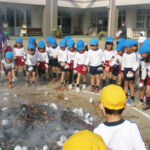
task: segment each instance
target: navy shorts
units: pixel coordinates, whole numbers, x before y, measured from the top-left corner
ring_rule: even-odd
[[[36,66],[35,64],[34,66],[32,66],[33,68],[32,72],[36,72],[37,67]],[[29,72],[31,71],[27,70],[31,67],[27,65],[26,66],[26,71]]]
[[[70,69],[65,69],[64,67],[59,64],[61,63],[58,63],[58,66],[62,72],[70,71],[68,70]]]
[[[4,67],[5,76],[6,74],[7,76],[10,71],[12,74],[12,69],[7,69]]]
[[[117,76],[118,76],[119,72],[119,65],[115,65],[113,66],[112,75]]]
[[[101,74],[103,73],[103,68],[100,64],[100,66],[90,66],[90,71],[88,72],[92,75]]]
[[[133,80],[134,82],[135,78],[135,75],[132,76],[134,77],[129,77],[127,76],[128,72],[133,72],[132,68],[125,68],[124,71],[124,80],[129,80],[129,81]]]
[[[50,63],[53,67],[58,67],[58,60],[56,59],[51,58]]]

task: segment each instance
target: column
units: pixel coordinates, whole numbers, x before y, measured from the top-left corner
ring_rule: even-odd
[[[52,35],[53,31],[53,30],[57,28],[57,18],[58,20],[57,15],[57,0],[46,0],[46,4],[43,10],[43,35],[45,36]]]

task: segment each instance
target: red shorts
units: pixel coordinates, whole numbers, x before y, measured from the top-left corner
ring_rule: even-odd
[[[47,62],[40,62],[40,65],[37,67],[42,70],[46,70],[46,65],[45,67],[46,63]]]
[[[106,61],[105,64],[106,67],[109,67],[110,67],[110,68],[109,68],[108,72],[112,72],[113,68],[111,67],[110,66],[109,63],[109,61]]]
[[[119,74],[123,73],[122,72],[122,69],[121,71],[122,67],[123,66],[119,65]]]
[[[77,73],[82,73],[80,74],[86,75],[87,71],[88,70],[84,71],[83,70],[84,65],[79,65],[78,63],[77,68]]]
[[[15,66],[24,66],[25,65],[25,61],[23,57],[21,56],[16,56],[15,62]]]
[[[73,59],[69,65],[69,69],[72,70],[73,70],[74,62],[74,61]]]
[[[150,77],[147,77],[147,86],[150,86]]]

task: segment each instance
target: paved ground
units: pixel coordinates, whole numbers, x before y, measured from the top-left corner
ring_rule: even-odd
[[[3,83],[1,87],[0,85],[0,92],[1,98],[0,103],[0,107],[7,107],[18,106],[23,103],[32,104],[32,103],[41,104],[49,104],[53,102],[60,106],[67,107],[72,108],[70,109],[82,107],[83,108],[85,112],[90,112],[94,118],[100,122],[101,122],[105,121],[104,117],[101,114],[98,108],[99,100],[99,93],[97,94],[89,92],[89,85],[88,87],[85,91],[81,91],[81,93],[77,94],[74,89],[70,91],[67,87],[65,90],[61,90],[59,81],[55,85],[48,81],[46,84],[41,83],[43,82],[38,81],[38,85],[36,88],[28,87],[30,88],[25,88],[25,81],[21,74],[20,79],[14,84],[14,88],[10,90],[9,91],[5,85],[5,80],[3,80]],[[124,113],[123,112],[123,117],[126,119],[134,121],[138,124],[143,136],[143,138],[146,144],[150,147],[150,110],[148,111],[144,111],[143,113],[142,109],[134,108],[136,107],[127,106],[127,107]],[[84,39],[87,44],[89,43],[89,38],[83,37],[83,41]],[[91,104],[89,103],[89,99],[92,97],[95,101]],[[138,97],[138,90],[137,88],[136,95],[137,103],[139,102]],[[104,43],[104,41],[100,41],[100,46],[102,47]],[[64,99],[65,97],[69,97],[69,101],[65,101]],[[11,44],[13,44],[15,40],[11,40]],[[50,94],[44,94],[46,90]],[[26,39],[25,42],[25,48],[27,44],[27,43]],[[12,96],[7,95],[8,91]],[[74,37],[75,41],[79,38]],[[89,83],[89,75],[88,77],[88,85]]]

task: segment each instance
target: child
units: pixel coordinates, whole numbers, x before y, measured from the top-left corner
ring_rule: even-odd
[[[140,45],[140,47],[145,40],[146,40],[145,33],[146,32],[142,31],[140,33],[140,38],[139,36],[138,42]]]
[[[76,44],[77,54],[76,52],[74,63],[74,68],[77,69],[77,79],[76,92],[80,92],[80,83],[81,75],[83,75],[83,82],[82,89],[86,89],[86,77],[87,69],[85,67],[85,62],[87,55],[87,51],[86,53],[84,49],[85,47],[84,42],[81,40],[79,40]]]
[[[67,88],[72,89],[73,88],[72,84],[72,80],[74,79],[74,83],[76,83],[77,75],[78,74],[73,72],[75,71],[73,70],[75,55],[76,55],[75,42],[73,40],[69,40],[67,43],[68,53],[67,52],[68,56],[67,54],[68,59],[67,63],[69,64],[69,87]]]
[[[121,44],[118,44],[116,48],[117,54],[113,60],[110,64],[111,67],[113,67],[112,73],[113,77],[112,83],[115,84],[116,84],[117,77],[119,74],[118,85],[121,86],[122,86],[122,73],[121,69],[122,65],[122,61],[124,52],[124,43],[119,43]]]
[[[88,67],[89,64],[90,68],[90,71],[89,71],[91,75],[91,91],[93,92],[97,92],[95,93],[99,92],[100,86],[100,76],[103,72],[104,61],[103,52],[102,50],[98,48],[98,40],[96,38],[92,38],[94,39],[91,39],[90,44],[91,49],[89,50],[87,54],[87,58],[85,62],[85,66]],[[96,80],[96,88],[95,85],[95,78]]]
[[[36,44],[36,39],[33,37],[29,37],[28,42],[28,44],[33,44],[35,46],[36,50],[37,51],[38,51],[37,42]]]
[[[25,51],[23,45],[23,40],[21,38],[17,38],[16,41],[16,43],[13,49],[13,53],[15,64],[15,73],[16,77],[18,77],[18,73],[19,67],[21,67],[23,75],[25,76],[26,74],[24,66],[25,66],[25,62],[26,56]]]
[[[59,43],[59,47],[60,47],[58,51],[58,61],[61,72],[61,88],[64,89],[65,87],[64,81],[65,77],[65,72],[67,72],[69,68],[69,65],[67,63],[67,53],[66,44],[66,40],[61,40]]]
[[[51,46],[52,45],[50,45],[52,37],[48,36],[46,38],[46,52],[48,53],[49,61],[49,69],[48,67],[49,79],[50,79],[52,75],[52,71],[51,60],[51,51],[50,53],[51,49],[50,50]]]
[[[121,39],[118,39],[117,44],[116,42],[117,45],[121,43],[123,43],[127,40],[123,38],[119,38]]]
[[[125,121],[122,117],[122,114],[126,106],[126,97],[125,93],[121,87],[116,85],[109,85],[103,89],[100,95],[100,100],[101,104],[99,106],[101,112],[104,116],[106,118],[106,122],[102,123],[96,128],[95,127],[94,132],[102,137],[108,149],[115,150],[146,150],[146,148],[141,136],[141,134],[138,127],[136,123],[126,120]]]
[[[111,37],[107,37],[106,40],[105,48],[104,52],[105,64],[105,68],[103,74],[103,86],[107,85],[106,84],[107,73],[109,73],[109,84],[113,83],[112,82],[112,68],[111,66],[107,72],[107,66],[108,68],[112,60],[115,56],[116,55],[116,51],[114,50],[113,49],[113,38]]]
[[[142,45],[139,50],[139,52],[141,55],[144,61],[142,66],[141,67],[141,72],[142,70],[141,74],[140,87],[144,87],[144,83],[146,82],[146,104],[144,108],[142,109],[146,110],[150,109],[150,45],[148,41],[147,43],[147,39]]]
[[[39,41],[38,46],[38,59],[39,63],[38,68],[39,78],[43,77],[43,81],[46,81],[46,69],[48,69],[48,65],[49,61],[48,55],[45,49],[45,45],[44,41]]]
[[[30,74],[32,77],[32,84],[34,88],[36,86],[35,82],[36,78],[36,68],[38,67],[36,67],[38,63],[38,54],[36,50],[35,45],[31,44],[30,44],[27,46],[28,50],[26,62],[26,78],[27,82],[26,87],[29,87],[30,85]]]
[[[124,89],[127,96],[128,88],[130,88],[131,92],[131,97],[127,102],[127,104],[132,104],[130,103],[134,104],[135,100],[134,93],[135,95],[134,91],[134,87],[135,73],[137,70],[139,66],[138,62],[137,61],[136,53],[134,52],[132,48],[133,46],[133,42],[130,40],[126,40],[124,44],[125,48],[125,53],[123,54],[122,69],[122,70],[124,74]]]
[[[15,73],[14,68],[15,70],[15,65],[13,61],[13,53],[12,52],[8,52],[5,54],[5,58],[2,59],[1,64],[1,73],[3,76],[4,72],[6,76],[8,81],[8,88],[12,88],[12,77],[15,77]]]
[[[51,58],[50,57],[51,60],[50,61],[51,63],[53,75],[52,83],[55,83],[56,81],[56,72],[58,65],[58,54],[59,46],[57,46],[57,42],[55,38],[52,38],[50,43],[51,47],[50,49],[51,55],[50,54]],[[59,69],[59,78],[61,78],[61,73]]]

